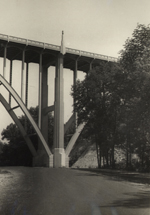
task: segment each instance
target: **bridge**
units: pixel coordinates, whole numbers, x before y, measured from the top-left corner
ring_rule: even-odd
[[[33,156],[33,166],[62,167],[69,167],[69,155],[74,145],[84,126],[84,124],[80,124],[76,129],[66,149],[64,149],[64,134],[67,130],[73,121],[76,121],[76,113],[73,114],[64,126],[64,102],[63,95],[64,91],[63,80],[63,68],[73,70],[73,74],[74,86],[76,83],[78,70],[87,73],[94,66],[98,65],[103,61],[117,62],[116,58],[107,56],[64,47],[63,40],[63,33],[62,36],[61,46],[54,45],[21,38],[0,34],[0,57],[3,58],[3,75],[0,75],[0,85],[5,87],[9,94],[8,102],[0,92],[0,100],[3,105],[14,121],[20,130]],[[39,65],[39,73],[38,96],[38,104],[39,108],[38,117],[38,124],[36,124],[29,112],[27,107],[28,103],[29,87],[28,88],[29,76],[29,63],[35,63]],[[15,108],[20,108],[32,125],[39,139],[38,150],[36,150],[29,136],[26,131],[26,128],[23,127],[14,111]],[[48,107],[48,88],[47,84],[48,70],[51,66],[55,67],[55,98],[54,105]],[[21,69],[21,96],[13,89],[12,84],[13,62],[14,60],[21,61],[22,66]],[[50,111],[54,111],[54,148],[52,152],[48,145],[48,114]],[[9,83],[6,79],[6,66],[7,58],[10,62],[9,71]],[[17,102],[17,106],[12,107],[12,97]],[[25,82],[25,88],[23,85]]]

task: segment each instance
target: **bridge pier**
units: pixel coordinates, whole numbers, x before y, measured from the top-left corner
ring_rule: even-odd
[[[48,145],[48,114],[45,114],[43,110],[48,106],[48,86],[47,82],[48,68],[42,65],[42,56],[40,53],[40,57],[39,74],[39,108],[38,121],[38,125],[45,140]],[[48,156],[40,139],[38,141],[38,147],[37,156],[33,158],[33,166],[40,166],[53,167],[53,155]]]
[[[42,106],[38,108],[41,109],[41,116],[40,121],[41,131],[46,142],[48,143],[48,114],[44,114],[44,111],[43,111],[48,105],[48,87],[47,80],[48,68],[47,68],[43,66],[42,69],[42,80],[41,85],[42,83],[41,90],[42,88],[41,96],[41,100],[40,105]]]
[[[6,65],[7,51],[7,42],[4,47],[4,52],[3,65],[3,77],[6,78]]]
[[[63,69],[63,54],[61,53],[59,53],[56,64],[56,68],[55,87],[55,93],[54,112],[54,167],[64,167],[65,165],[65,160],[64,141],[64,94],[63,96],[64,92]]]
[[[75,61],[75,67],[73,71],[73,81],[74,87],[76,85],[77,77],[78,61],[79,56]],[[74,111],[76,110],[73,111],[74,115],[74,120],[75,126],[75,130],[76,132],[77,124],[77,113]],[[75,99],[74,98],[73,103],[75,103]]]

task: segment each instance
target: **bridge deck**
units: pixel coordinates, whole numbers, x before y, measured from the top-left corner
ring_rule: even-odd
[[[22,60],[22,50],[25,49],[25,62],[30,63],[30,62],[35,63],[39,63],[39,56],[42,51],[43,55],[43,59],[42,57],[43,65],[51,66],[55,66],[56,60],[56,58],[60,51],[60,46],[55,45],[26,39],[0,34],[0,57],[4,57],[4,47],[7,46],[7,59],[12,60]],[[66,53],[64,59],[64,68],[68,68],[69,69],[74,70],[75,64],[75,60],[78,59],[78,69],[86,73],[89,69],[89,65],[91,62],[95,65],[97,65],[102,61],[106,61],[117,62],[117,58],[112,57],[104,55],[88,52],[75,49],[67,48],[66,49]]]

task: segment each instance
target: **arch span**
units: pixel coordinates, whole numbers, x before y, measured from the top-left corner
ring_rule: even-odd
[[[40,130],[33,119],[23,102],[19,96],[16,92],[10,85],[3,77],[4,76],[0,75],[0,81],[2,85],[3,83],[3,85],[9,92],[13,97],[17,103],[18,105],[22,110],[32,125],[35,131],[44,147],[48,156],[51,156],[52,154],[42,134]]]
[[[66,156],[70,157],[69,156],[69,155],[72,149],[76,142],[76,141],[78,138],[84,127],[86,123],[84,123],[80,124],[77,128],[76,131],[73,135],[69,143],[66,148],[65,153],[66,151]]]
[[[1,93],[0,96],[0,101],[3,105],[11,117],[18,127],[20,131],[28,146],[33,156],[33,157],[37,156],[37,153],[29,137],[28,137],[26,132],[19,120],[18,118],[7,102],[2,95]]]

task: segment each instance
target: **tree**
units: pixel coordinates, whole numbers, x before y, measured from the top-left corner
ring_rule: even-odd
[[[98,67],[93,68],[93,70],[88,73],[84,81],[78,81],[76,86],[72,87],[72,95],[75,100],[74,109],[78,114],[78,119],[79,123],[83,121],[87,123],[87,135],[94,136],[97,148],[97,153],[99,168],[101,165],[101,157],[105,158],[108,165],[108,155],[111,156],[110,162],[113,166],[114,160],[114,148],[116,144],[126,152],[126,168],[129,169],[132,165],[132,154],[137,152],[141,159],[142,166],[150,160],[147,152],[150,147],[149,136],[150,119],[149,121],[150,111],[150,67],[150,27],[138,24],[136,29],[134,31],[131,39],[128,38],[125,43],[124,48],[120,53],[120,60],[117,64],[108,62],[109,63],[103,63]]]
[[[74,105],[74,109],[78,115],[78,123],[85,122],[87,123],[86,127],[87,135],[94,136],[97,150],[98,166],[101,167],[101,157],[103,156],[106,160],[108,166],[108,155],[111,155],[111,164],[114,165],[114,149],[116,134],[117,114],[119,110],[119,105],[121,104],[121,100],[118,91],[119,90],[118,86],[121,76],[120,70],[117,64],[109,62],[107,63],[103,62],[101,65],[94,68],[86,76],[85,80],[81,81],[78,80],[75,86],[72,87],[72,95],[75,101]]]
[[[128,153],[136,152],[140,156],[143,167],[144,158],[145,150],[148,149],[149,142],[148,138],[149,134],[149,117],[150,111],[149,107],[150,103],[149,101],[150,95],[150,89],[149,85],[150,81],[150,27],[138,24],[136,28],[133,33],[132,38],[127,40],[124,46],[124,50],[121,51],[120,62],[122,69],[124,73],[123,91],[122,96],[124,102],[124,106],[122,110],[122,121],[126,126],[126,133],[124,142],[126,142],[127,158],[127,168],[128,166]],[[131,161],[129,161],[130,165],[131,167]],[[149,159],[146,156],[145,159]]]
[[[3,144],[0,140],[0,155],[2,152]]]
[[[2,140],[7,139],[8,144],[4,144],[2,148],[2,155],[1,155],[3,163],[5,164],[6,163],[5,161],[7,160],[7,165],[24,165],[31,166],[32,164],[32,157],[31,153],[28,148],[17,126],[13,123],[12,123],[5,128],[7,129],[3,129],[2,134]],[[38,148],[38,138],[32,126],[29,121],[28,121],[24,115],[23,115],[19,117],[19,119],[22,124],[26,129],[27,134],[29,135],[31,140],[33,144],[36,149]],[[48,115],[49,121],[48,120],[49,126],[48,131],[49,133],[49,146],[52,147],[53,141],[53,116],[50,114]],[[29,110],[29,111],[36,123],[37,123],[38,119],[38,107],[34,108],[32,106]]]

